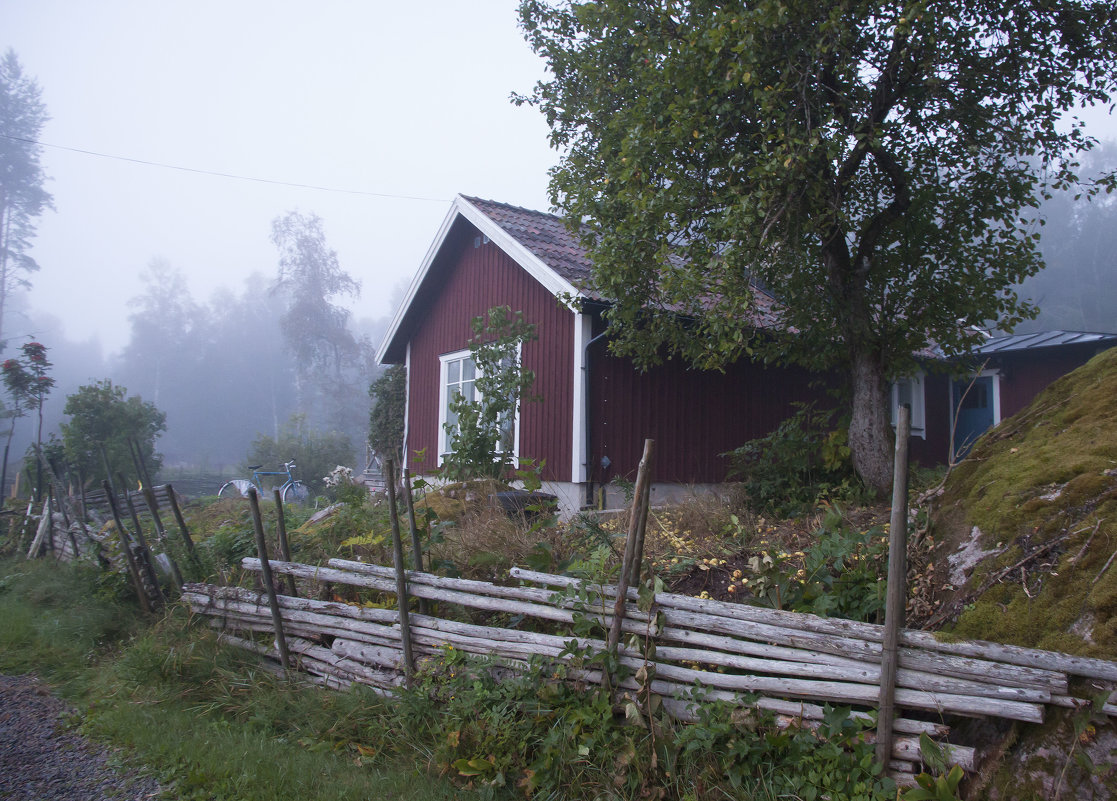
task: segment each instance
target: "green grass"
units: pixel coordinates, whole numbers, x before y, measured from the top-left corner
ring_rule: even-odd
[[[146,768],[168,788],[166,798],[246,801],[281,798],[315,799],[448,799],[460,796],[456,788],[423,771],[420,760],[373,760],[360,749],[361,728],[379,720],[374,711],[380,700],[364,693],[329,693],[290,684],[262,671],[248,655],[221,647],[210,633],[192,625],[180,609],[158,620],[143,617],[128,601],[117,581],[94,570],[44,561],[0,560],[0,671],[10,674],[35,672],[78,707],[83,732],[124,749],[126,761]]]

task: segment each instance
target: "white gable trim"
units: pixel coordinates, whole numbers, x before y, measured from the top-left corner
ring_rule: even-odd
[[[568,295],[575,299],[585,297],[575,286],[561,276],[476,207],[458,194],[453,202],[407,291],[404,301],[396,312],[376,353],[376,363],[382,363],[387,351],[397,334],[405,316],[426,278],[456,219],[461,216],[471,223],[556,297]]]

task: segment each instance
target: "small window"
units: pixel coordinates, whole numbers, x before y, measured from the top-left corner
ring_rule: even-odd
[[[892,383],[891,418],[892,425],[896,426],[898,419],[898,411],[901,405],[906,404],[911,408],[911,434],[926,439],[925,422],[924,387],[923,373],[914,376],[899,379]]]

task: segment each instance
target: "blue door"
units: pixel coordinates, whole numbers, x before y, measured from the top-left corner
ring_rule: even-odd
[[[993,389],[993,376],[985,376],[972,380],[966,379],[953,381],[952,389],[955,427],[954,434],[954,461],[959,460],[965,456],[978,438],[994,424]]]

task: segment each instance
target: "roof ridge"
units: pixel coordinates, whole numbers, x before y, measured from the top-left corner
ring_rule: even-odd
[[[551,218],[559,222],[564,222],[562,217],[551,212],[543,211],[500,201],[462,194],[461,197],[465,200],[473,204],[480,203],[488,205],[497,206],[514,211]]]

